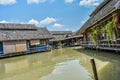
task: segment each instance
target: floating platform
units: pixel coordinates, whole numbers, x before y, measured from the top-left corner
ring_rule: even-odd
[[[14,57],[20,56],[33,54],[43,52],[51,51],[51,49],[49,49],[47,50],[36,51],[24,52],[20,52],[8,54],[2,54],[0,55],[0,59],[2,59]]]

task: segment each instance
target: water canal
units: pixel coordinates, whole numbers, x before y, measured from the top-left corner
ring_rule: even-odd
[[[120,55],[111,53],[96,51],[89,50],[85,50],[79,47],[72,47],[74,48],[69,48],[53,50],[50,52],[46,52],[35,54],[28,55],[24,56],[17,57],[5,59],[1,59],[0,62],[0,80],[93,80],[93,76],[90,60],[94,56],[96,63],[98,72],[99,80],[120,80]]]

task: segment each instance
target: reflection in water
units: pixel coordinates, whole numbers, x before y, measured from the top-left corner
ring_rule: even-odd
[[[98,73],[99,79],[100,80],[120,80],[120,75],[119,77],[120,71],[120,59],[120,55],[103,52],[94,51],[90,50],[85,50],[81,48],[77,47],[76,48],[72,48],[60,49],[54,50],[50,52],[46,52],[38,54],[29,55],[18,57],[11,58],[7,59],[1,59],[0,62],[0,80],[92,80],[93,76],[90,60],[93,56],[93,53],[95,58]]]
[[[99,79],[100,80],[120,80],[120,75],[119,77],[120,73],[120,66],[119,68],[120,64],[120,61],[119,63],[120,59],[120,55],[112,53],[108,52],[110,53],[107,52],[97,51],[92,50],[94,51],[90,50],[80,49],[76,49],[76,51],[80,52],[85,55],[91,57],[93,57],[93,54],[96,54],[94,55],[95,59],[97,68]],[[89,68],[90,67],[86,68],[89,69]]]
[[[41,78],[40,80],[92,80],[89,75],[88,71],[84,69],[86,68],[82,67],[79,63],[79,60],[72,60],[64,62],[63,62],[56,64],[56,65],[53,71],[51,71],[53,72],[48,75]]]
[[[24,69],[22,68],[27,68],[28,66],[28,60],[26,58],[25,60],[21,60],[13,63],[5,63],[5,73],[13,72],[19,70]],[[22,66],[23,65],[25,66]]]

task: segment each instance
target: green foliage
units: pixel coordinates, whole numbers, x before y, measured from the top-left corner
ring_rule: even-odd
[[[95,45],[97,44],[97,39],[100,34],[100,30],[97,28],[93,30],[91,35],[90,36],[92,39]]]
[[[105,25],[105,29],[107,34],[107,39],[109,40],[113,40],[114,36],[113,38],[113,33],[114,27],[113,26],[113,22],[110,22],[110,21]]]
[[[117,37],[118,35],[118,31],[114,20],[115,20],[116,15],[113,15],[113,16],[112,20],[107,23],[101,30],[97,28],[93,30],[90,36],[94,42],[94,44],[97,44],[97,40],[100,34],[105,32],[107,35],[107,39],[109,45],[111,41],[113,44],[114,38],[114,36],[115,32]]]
[[[58,45],[58,46],[62,47],[62,44],[59,40]]]
[[[117,28],[115,22],[114,21],[114,17],[113,20],[108,22],[105,26],[105,30],[107,34],[107,40],[109,41],[113,41],[114,39],[114,35],[113,35],[116,31],[117,33]]]
[[[97,29],[93,30],[93,35],[99,36],[100,32],[100,30],[96,28]]]
[[[59,40],[63,38],[61,37],[63,36],[59,35],[56,37],[58,41]]]
[[[116,37],[118,34],[118,33],[116,25],[114,21],[115,17],[113,14],[113,18],[111,22],[110,20],[105,26],[105,32],[106,30],[108,44],[110,45],[110,41],[113,45],[114,38],[114,35],[112,35],[116,33]]]
[[[90,36],[92,39],[95,45],[97,44],[97,39],[95,35],[93,34],[90,35]]]

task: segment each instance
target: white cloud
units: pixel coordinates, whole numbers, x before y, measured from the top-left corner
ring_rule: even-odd
[[[34,19],[32,19],[28,21],[28,24],[33,24],[38,25],[39,23],[40,22]]]
[[[73,3],[74,0],[65,0],[65,3]]]
[[[5,20],[1,20],[3,21],[0,21],[0,23],[9,23],[9,22]]]
[[[79,4],[81,6],[98,6],[99,4],[98,0],[81,0]]]
[[[27,0],[27,3],[29,4],[36,3],[34,4],[43,3],[47,1],[45,0]]]
[[[56,23],[53,25],[53,28],[62,28],[64,25]]]
[[[48,17],[43,20],[41,21],[40,22],[41,25],[45,25],[49,24],[53,22],[56,22],[57,20],[57,19],[50,17],[52,18]]]
[[[16,0],[0,0],[0,5],[6,5],[15,4],[16,2]]]

